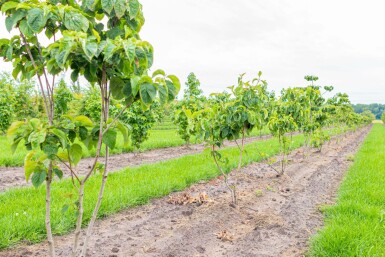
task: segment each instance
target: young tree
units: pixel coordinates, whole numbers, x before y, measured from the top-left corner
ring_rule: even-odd
[[[65,114],[69,111],[69,107],[70,103],[74,98],[74,97],[71,91],[68,87],[64,79],[61,79],[58,84],[55,90],[54,91],[54,116],[57,118]]]
[[[141,4],[136,0],[127,0],[75,1],[58,0],[40,1],[29,0],[25,1],[0,1],[1,12],[6,16],[6,27],[8,31],[15,30],[18,35],[0,41],[0,54],[5,60],[13,63],[13,75],[28,79],[37,77],[47,116],[47,122],[33,119],[28,122],[15,122],[8,133],[15,136],[15,146],[24,138],[30,151],[26,157],[25,168],[27,181],[32,174],[32,182],[36,187],[46,181],[46,226],[50,257],[55,255],[55,250],[50,219],[51,193],[51,184],[54,173],[60,178],[62,173],[56,165],[61,161],[69,170],[74,185],[78,191],[78,211],[72,256],[86,256],[88,242],[101,204],[108,173],[108,162],[109,150],[115,147],[118,130],[127,138],[127,129],[118,122],[119,115],[135,101],[140,101],[146,109],[152,104],[158,94],[161,103],[175,99],[180,87],[178,79],[172,75],[167,76],[163,71],[157,70],[151,78],[147,73],[153,62],[153,48],[149,43],[140,39],[139,33],[144,21]],[[71,77],[74,82],[82,74],[89,83],[97,84],[101,97],[100,125],[95,125],[91,120],[84,116],[75,117],[67,116],[56,122],[54,118],[54,96],[55,76],[67,69],[72,70]],[[83,220],[83,205],[85,184],[96,170],[102,171],[102,179],[97,201],[90,219],[81,252],[78,252],[80,231]],[[76,142],[76,137],[89,148],[96,147],[96,155],[90,169],[84,177],[79,177],[76,171],[76,165],[82,157],[82,147]],[[124,101],[126,107],[114,118],[109,118],[110,98]],[[103,163],[98,162],[102,147],[105,147],[105,157]],[[47,40],[41,40],[45,36]]]
[[[189,123],[190,119],[187,117],[192,113],[198,111],[204,108],[205,100],[202,94],[202,90],[200,88],[200,82],[196,77],[194,73],[190,73],[187,79],[185,92],[184,93],[184,98],[176,104],[175,109],[175,113],[173,117],[173,121],[177,128],[177,132],[186,143],[186,145],[189,145],[191,137],[195,135],[196,131],[193,124]]]

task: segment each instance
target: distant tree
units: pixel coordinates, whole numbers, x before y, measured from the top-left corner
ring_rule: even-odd
[[[375,120],[376,118],[374,114],[369,110],[365,110],[365,111],[361,113],[361,115],[368,118],[369,121],[369,119],[371,120]]]
[[[54,106],[55,110],[54,114],[56,118],[61,116],[69,111],[69,105],[70,103],[74,98],[72,93],[64,80],[65,79],[61,79],[58,85],[55,89],[54,94],[54,98],[55,104]]]
[[[197,98],[202,96],[203,92],[200,88],[200,82],[197,78],[195,74],[192,72],[188,75],[187,80],[186,84],[185,82],[186,88],[184,92],[184,99],[189,99],[194,97]]]

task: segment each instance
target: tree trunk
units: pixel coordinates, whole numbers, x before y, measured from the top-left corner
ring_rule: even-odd
[[[72,257],[76,257],[77,249],[78,249],[79,239],[80,236],[82,223],[84,210],[83,205],[84,194],[84,190],[85,184],[83,180],[80,185],[79,192],[79,212],[76,225],[74,240],[72,251]]]
[[[105,166],[105,169],[103,173],[102,182],[99,193],[97,202],[93,211],[93,213],[87,229],[86,235],[81,255],[81,257],[85,257],[86,256],[87,248],[94,224],[96,220],[97,216],[103,197],[106,181],[107,183],[108,171],[108,147],[106,146]]]
[[[51,161],[48,171],[46,185],[46,208],[45,223],[47,235],[48,244],[49,248],[49,253],[50,257],[54,257],[55,255],[55,249],[51,226],[50,212],[51,206],[51,192],[52,172],[52,163]]]

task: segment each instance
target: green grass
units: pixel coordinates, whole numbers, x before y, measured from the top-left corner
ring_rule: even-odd
[[[336,205],[325,208],[325,226],[312,240],[309,256],[346,257],[369,257],[385,256],[385,127],[381,124],[375,124],[358,152],[355,156],[353,165],[350,168],[338,192],[338,197]]]
[[[152,129],[149,135],[149,139],[144,142],[141,147],[141,151],[169,147],[180,146],[184,144],[184,142],[177,133],[175,129]],[[21,166],[23,165],[25,155],[28,153],[24,146],[22,142],[19,145],[15,153],[16,154],[12,154],[11,147],[12,141],[4,135],[0,137],[0,149],[1,153],[0,158],[0,167]],[[132,146],[126,147],[123,146],[123,138],[119,133],[117,141],[117,147],[113,150],[112,150],[111,154],[116,154],[130,152],[134,150]],[[84,155],[83,158],[89,157],[95,155],[95,149],[88,151],[84,146],[83,148]],[[250,136],[257,136],[261,133],[259,130],[255,130],[251,132]],[[268,134],[269,132],[267,128],[266,128],[261,131],[262,135]],[[190,143],[196,143],[197,141],[193,138]],[[104,150],[102,150],[102,155],[104,155]]]
[[[220,175],[208,151],[198,154],[185,156],[177,159],[162,162],[128,169],[110,174],[103,202],[99,213],[100,217],[115,213],[128,207],[147,203],[149,199],[166,195],[171,192],[181,190],[196,182],[213,178]],[[39,189],[29,188],[12,189],[0,194],[0,249],[13,245],[22,240],[27,240],[33,242],[39,242],[45,238],[44,218],[45,198],[45,187],[40,187]],[[63,234],[73,229],[76,220],[74,205],[63,215],[61,211],[64,204],[70,204],[76,201],[76,193],[69,180],[54,181],[52,193],[52,226],[55,234]],[[256,142],[246,145],[246,153],[243,159],[243,166],[252,162],[262,160],[257,153],[256,147],[266,153],[266,157],[278,154],[279,146],[276,139]],[[100,174],[91,178],[86,188],[85,209],[85,223],[89,220],[91,211],[96,201],[97,192],[100,184]],[[224,170],[229,171],[237,166],[238,154],[238,148],[232,147],[221,150],[223,155],[229,158],[229,162]],[[303,141],[303,135],[293,137],[293,148],[299,147]]]

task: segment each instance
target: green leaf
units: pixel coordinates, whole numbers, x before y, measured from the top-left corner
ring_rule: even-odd
[[[168,91],[168,99],[169,101],[173,101],[176,97],[178,93],[177,89],[176,89],[174,84],[172,82],[168,81],[166,81],[166,83]]]
[[[125,84],[123,80],[117,77],[112,77],[110,81],[110,88],[112,96],[117,100],[120,100],[124,98],[123,90],[124,84]]]
[[[115,3],[114,8],[117,18],[121,18],[124,15],[127,8],[126,4],[126,0],[115,0]]]
[[[82,157],[82,147],[78,144],[76,143],[72,145],[71,146],[69,150],[69,156],[71,160],[75,167],[78,164]]]
[[[116,144],[117,132],[111,129],[109,129],[104,133],[103,138],[102,140],[104,144],[108,146],[110,149],[114,149]]]
[[[55,128],[51,130],[52,133],[57,136],[61,143],[63,148],[65,148],[67,145],[67,135],[61,130]]]
[[[131,84],[132,96],[135,97],[139,91],[140,86],[139,81],[140,81],[140,77],[135,76],[130,79]]]
[[[52,159],[52,156],[56,155],[58,153],[58,149],[57,145],[53,144],[45,144],[42,149],[45,154],[51,159]]]
[[[35,172],[39,165],[38,164],[33,158],[36,153],[36,151],[30,151],[26,156],[24,162],[24,168],[26,180],[28,182],[30,175]]]
[[[107,43],[104,49],[104,60],[106,60],[106,61],[110,59],[114,53],[114,51],[116,47],[114,43],[110,40],[107,40]]]
[[[19,137],[21,138],[14,139],[13,144],[12,142],[11,149],[13,155],[15,153],[20,142],[23,138]]]
[[[133,19],[138,15],[140,7],[140,4],[138,0],[129,0],[129,13],[130,19]]]
[[[96,40],[91,39],[87,39],[87,41],[86,42],[82,44],[83,50],[89,61],[93,60],[91,59],[96,55],[98,48],[98,44],[94,41]]]
[[[46,132],[45,130],[41,130],[39,131],[35,131],[30,134],[28,138],[28,142],[31,143],[33,148],[38,148],[40,144],[44,142],[46,137]]]
[[[88,127],[93,127],[94,125],[90,118],[86,117],[88,116],[81,115],[79,116],[78,116],[74,118],[74,122],[78,125],[80,124],[81,126]]]
[[[33,32],[31,28],[29,26],[27,21],[26,20],[22,20],[19,25],[19,29],[21,30],[21,34],[22,33],[27,37],[31,37],[33,36]]]
[[[125,53],[129,61],[132,62],[134,60],[135,56],[135,51],[136,45],[131,41],[133,40],[126,40],[124,41],[123,42],[123,47],[125,51]]]
[[[166,76],[165,72],[163,71],[165,70],[159,69],[155,71],[154,71],[152,76],[153,78],[158,75]]]
[[[113,8],[114,8],[114,4],[115,0],[101,0],[101,3],[103,10],[109,14],[110,14]]]
[[[9,10],[16,8],[19,3],[17,2],[11,1],[7,1],[9,2],[5,2],[2,6],[1,8],[1,12],[3,12],[3,13],[8,11]]]
[[[64,24],[68,30],[81,31],[87,32],[87,31],[89,27],[89,23],[88,19],[81,14],[76,12],[74,12],[68,11],[70,12],[66,12],[64,18]]]
[[[46,179],[47,175],[46,171],[41,171],[39,172],[34,172],[34,173],[31,180],[32,180],[32,183],[35,188],[38,188]]]
[[[63,171],[57,168],[54,168],[53,170],[54,174],[56,174],[59,179],[62,179],[63,175]]]
[[[29,26],[33,32],[38,33],[41,31],[44,26],[46,22],[44,15],[44,11],[41,9],[37,8],[33,8],[28,11],[27,17],[27,21]]]
[[[140,95],[142,102],[146,105],[147,105],[151,104],[154,100],[156,96],[156,87],[151,83],[146,82],[142,84],[140,84]]]
[[[174,75],[170,75],[166,77],[169,78],[172,82],[175,87],[176,91],[176,93],[179,93],[181,85],[180,86],[180,82],[178,78]]]
[[[120,131],[123,136],[124,140],[124,145],[125,147],[128,146],[129,140],[129,135],[127,126],[125,125],[121,122],[117,122],[116,126],[119,131]]]
[[[11,45],[9,45],[6,53],[6,57],[8,60],[12,60],[13,52],[13,46]]]
[[[5,21],[7,30],[10,32],[15,25],[23,18],[25,17],[27,12],[25,10],[21,9],[20,9],[13,13],[12,16],[7,17]]]
[[[164,104],[168,102],[169,98],[168,87],[164,84],[158,84],[159,99],[160,99],[161,104]]]
[[[71,76],[70,76],[72,81],[75,82],[78,80],[79,74],[79,70],[73,70],[71,74]]]
[[[6,17],[5,21],[5,25],[8,32],[12,32],[11,31],[13,27],[13,20],[11,16],[7,16],[9,17]]]
[[[23,121],[17,121],[13,122],[9,128],[8,127],[7,134],[8,136],[12,136],[15,135],[15,134],[19,129],[20,128],[25,125],[25,122]]]

